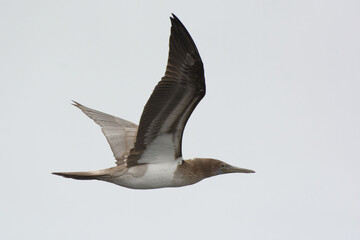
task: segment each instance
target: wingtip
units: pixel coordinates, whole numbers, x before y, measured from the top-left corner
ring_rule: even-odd
[[[171,15],[170,18],[172,25],[175,23],[179,23],[182,24],[178,17],[173,13],[171,13],[172,17]]]
[[[169,18],[174,19],[178,19],[176,15],[173,13],[170,14],[173,15]]]
[[[70,100],[73,102],[71,104],[74,106],[78,108],[81,108],[82,105],[83,107],[83,105],[73,100]]]

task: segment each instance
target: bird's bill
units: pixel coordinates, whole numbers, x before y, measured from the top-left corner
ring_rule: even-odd
[[[228,168],[223,170],[224,173],[254,173],[256,172],[250,169],[242,168],[235,167],[230,165],[229,166]]]

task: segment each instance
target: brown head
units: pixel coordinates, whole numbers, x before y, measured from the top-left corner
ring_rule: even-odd
[[[235,167],[219,160],[207,158],[197,158],[190,160],[185,160],[178,168],[175,174],[176,178],[185,180],[184,185],[192,184],[202,180],[202,179],[222,174],[231,173],[255,173],[255,171],[248,169]]]

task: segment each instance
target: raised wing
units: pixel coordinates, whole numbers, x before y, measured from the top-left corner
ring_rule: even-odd
[[[92,119],[101,126],[102,131],[106,138],[110,146],[118,165],[123,164],[130,152],[134,145],[136,135],[138,126],[135,124],[126,120],[104,113],[84,106],[74,101],[73,105],[83,111],[86,115]]]
[[[140,163],[136,162],[141,156],[149,145],[155,141],[157,149],[165,150],[173,147],[174,157],[176,159],[182,156],[181,145],[184,128],[192,112],[205,94],[205,84],[203,64],[197,49],[189,33],[177,17],[174,14],[171,20],[172,26],[169,47],[169,54],[167,68],[164,76],[155,88],[152,94],[144,108],[141,118],[134,148],[127,163],[129,167]]]

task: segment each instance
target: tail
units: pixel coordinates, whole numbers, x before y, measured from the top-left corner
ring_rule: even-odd
[[[99,171],[93,171],[75,172],[53,172],[52,174],[68,178],[71,178],[79,180],[95,180],[100,178],[98,177],[103,177],[108,175],[107,173],[103,173],[105,172],[101,170]]]

